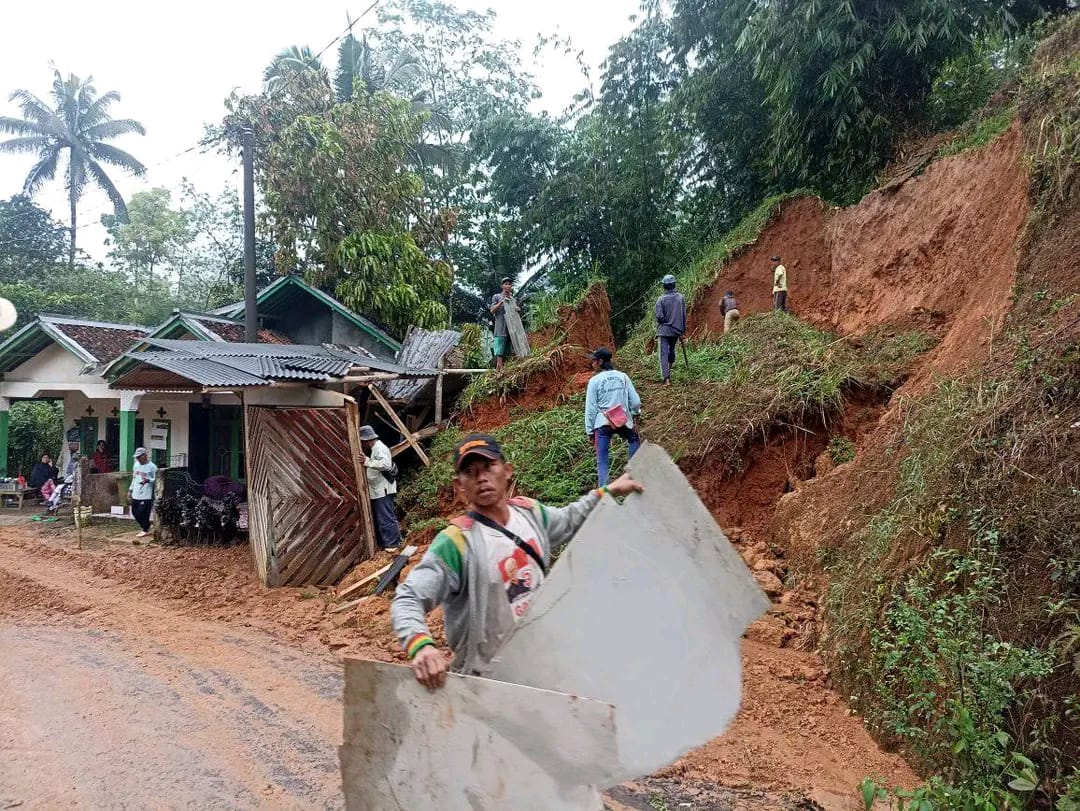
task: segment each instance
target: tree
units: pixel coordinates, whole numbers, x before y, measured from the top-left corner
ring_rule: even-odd
[[[0,278],[7,282],[25,281],[49,272],[66,259],[68,236],[64,227],[53,219],[49,212],[34,203],[24,195],[17,195],[5,201],[0,201]]]
[[[267,147],[256,169],[266,208],[265,222],[276,246],[276,265],[282,273],[302,268],[313,282],[335,292],[345,303],[402,333],[409,323],[430,327],[444,325],[448,311],[439,301],[449,293],[450,273],[445,263],[427,257],[426,248],[441,241],[454,224],[451,216],[429,216],[423,205],[421,179],[405,165],[409,145],[415,143],[422,123],[407,101],[385,94],[357,94],[351,102],[336,104],[321,115],[301,115],[281,129],[268,128],[261,136]],[[268,115],[260,121],[277,121]]]
[[[43,184],[55,178],[62,157],[66,154],[65,184],[70,208],[70,238],[68,264],[73,269],[75,264],[77,221],[77,204],[91,181],[107,192],[117,217],[124,217],[126,209],[124,200],[103,166],[115,166],[138,176],[145,174],[146,168],[129,153],[106,142],[130,133],[146,134],[143,125],[132,119],[111,119],[110,109],[121,97],[113,90],[99,96],[89,76],[85,81],[70,73],[66,81],[56,69],[52,89],[52,107],[26,90],[16,90],[9,98],[20,106],[23,118],[0,116],[0,131],[18,136],[0,143],[0,152],[36,154],[37,160],[24,182],[24,194],[32,197]]]
[[[328,75],[320,60],[308,46],[292,46],[277,53],[264,71],[263,78],[265,93],[271,98],[286,94],[299,85],[328,85]]]
[[[109,232],[112,246],[109,256],[118,266],[129,274],[133,293],[136,298],[155,282],[155,271],[168,270],[181,279],[184,271],[183,250],[192,239],[186,215],[171,208],[171,193],[167,188],[157,187],[150,190],[134,194],[127,207],[127,216],[104,215],[101,222]]]
[[[192,238],[185,248],[183,285],[178,283],[177,298],[180,304],[190,303],[195,309],[205,310],[241,299],[244,293],[244,255],[242,210],[238,192],[233,188],[225,188],[215,197],[197,190],[186,179],[181,186],[181,207]],[[256,285],[259,290],[271,283],[276,275],[273,244],[256,231]],[[257,217],[264,218],[266,212],[260,212],[257,200]]]
[[[937,71],[949,58],[970,47],[983,31],[1008,25],[1007,4],[973,0],[888,0],[872,3],[806,3],[793,10],[788,4],[751,0],[745,4],[736,48],[751,60],[771,115],[767,157],[776,172],[791,174],[798,183],[809,183],[838,199],[848,199],[861,193],[874,172],[883,164],[900,134],[922,121],[926,99]],[[722,0],[699,1],[698,5],[714,5]]]
[[[510,111],[476,127],[472,142],[489,169],[485,191],[503,220],[516,230],[529,266],[535,269],[525,288],[544,285],[581,287],[593,275],[607,278],[619,327],[638,319],[637,306],[659,278],[685,261],[685,251],[676,243],[687,195],[683,180],[688,143],[675,123],[671,97],[681,72],[669,45],[668,23],[651,2],[634,32],[613,45],[606,60],[599,95],[584,97],[586,104],[561,120]]]
[[[10,415],[7,469],[13,476],[20,472],[28,478],[35,463],[39,461],[44,453],[49,453],[53,459],[58,459],[63,437],[63,403],[58,401],[20,401],[11,404]]]

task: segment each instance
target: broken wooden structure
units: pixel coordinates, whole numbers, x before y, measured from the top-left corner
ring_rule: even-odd
[[[119,389],[136,389],[187,398],[195,394],[231,392],[243,409],[248,492],[248,534],[255,566],[262,582],[268,586],[333,585],[356,564],[374,555],[375,537],[359,434],[362,413],[368,418],[377,414],[404,438],[395,449],[411,448],[425,465],[430,461],[419,441],[438,431],[442,419],[442,376],[460,371],[404,365],[376,358],[359,347],[218,343],[147,339],[151,349],[127,354],[134,364],[112,384]],[[408,382],[418,398],[427,389],[435,394],[434,412],[438,423],[408,426],[378,386]],[[445,336],[439,346],[451,345]]]

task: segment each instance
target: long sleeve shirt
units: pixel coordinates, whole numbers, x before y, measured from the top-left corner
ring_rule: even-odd
[[[786,292],[788,288],[786,270],[785,266],[781,264],[776,267],[774,271],[773,293],[782,292]]]
[[[655,306],[655,316],[659,335],[663,337],[680,337],[686,332],[686,310],[684,297],[676,291],[668,291],[659,297]]]
[[[370,456],[366,459],[365,466],[369,492],[369,498],[374,500],[397,492],[396,482],[391,482],[384,474],[392,469],[394,464],[391,452],[387,446],[381,441],[376,441],[372,447]]]
[[[483,674],[516,622],[511,603],[505,566],[498,565],[498,554],[482,524],[463,516],[453,520],[447,528],[438,534],[420,561],[396,590],[391,607],[392,628],[410,659],[425,646],[434,644],[425,616],[439,604],[444,608],[444,626],[448,643],[456,655],[451,670],[468,674]],[[547,567],[553,551],[568,543],[603,495],[603,490],[596,490],[564,508],[554,508],[520,496],[510,501],[511,522],[523,527],[522,539],[536,550]]]
[[[585,432],[591,435],[597,428],[609,424],[604,412],[621,403],[628,416],[627,427],[634,428],[634,416],[641,411],[641,400],[630,378],[624,373],[614,369],[600,371],[590,379],[587,388],[585,415]]]
[[[155,484],[158,468],[154,463],[149,461],[145,464],[137,463],[133,466],[131,482],[129,486],[129,491],[133,500],[152,500],[154,496]]]

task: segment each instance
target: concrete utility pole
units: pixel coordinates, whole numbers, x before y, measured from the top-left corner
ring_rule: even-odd
[[[258,334],[255,263],[254,185],[253,170],[254,138],[252,130],[246,128],[243,132],[243,175],[244,237],[245,341],[249,343],[258,343]]]

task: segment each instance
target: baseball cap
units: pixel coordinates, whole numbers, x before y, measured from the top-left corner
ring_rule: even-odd
[[[777,262],[781,261],[781,257],[779,255],[775,255],[770,257],[770,261]]]
[[[471,433],[466,436],[455,445],[453,455],[453,462],[455,470],[460,470],[468,456],[477,455],[493,460],[504,460],[504,454],[497,440],[490,435],[479,433]]]
[[[137,458],[142,455],[148,455],[147,449],[143,447],[136,448],[134,453],[134,457]]]
[[[359,438],[362,440],[374,440],[378,439],[378,435],[370,425],[361,425],[359,432]]]
[[[663,285],[672,285],[676,284],[676,277],[672,274],[668,274],[663,277],[662,282]]]
[[[513,282],[512,278],[508,277],[503,277],[505,278],[502,278],[500,283],[503,284],[508,284],[506,283],[512,284]]]
[[[598,347],[589,354],[589,358],[601,361],[609,361],[613,358],[612,353],[607,347]]]

